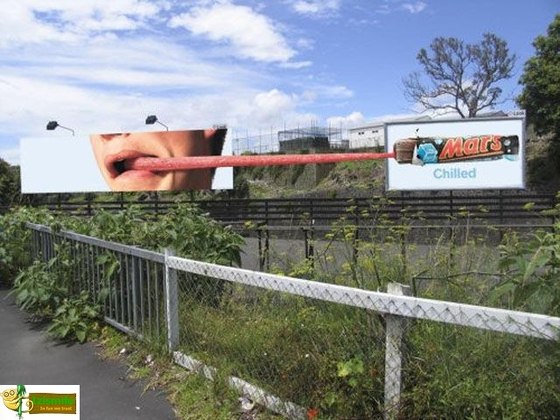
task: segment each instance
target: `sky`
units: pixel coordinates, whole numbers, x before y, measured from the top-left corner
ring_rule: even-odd
[[[533,40],[544,33],[560,9],[559,0],[267,0],[0,0],[2,15],[0,32],[0,158],[19,165],[19,138],[68,136],[67,130],[46,131],[46,122],[53,120],[81,135],[98,132],[119,132],[153,130],[145,124],[146,116],[154,114],[171,129],[196,129],[225,123],[234,135],[314,125],[333,125],[348,128],[375,121],[418,116],[420,108],[404,98],[402,81],[409,73],[422,70],[415,57],[421,48],[428,48],[433,39],[440,36],[460,38],[467,43],[479,43],[484,33],[491,32],[504,39],[517,58],[512,79],[501,84],[505,101],[499,109],[516,110],[514,99],[523,88],[517,83],[527,59],[534,55]]]

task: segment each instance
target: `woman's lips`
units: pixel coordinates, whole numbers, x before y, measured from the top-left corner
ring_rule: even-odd
[[[132,176],[139,177],[152,176],[157,175],[153,172],[145,170],[135,170],[130,168],[130,161],[140,157],[156,157],[156,156],[130,150],[125,150],[118,153],[108,155],[104,160],[105,167],[111,178],[115,179],[123,176],[128,177]]]

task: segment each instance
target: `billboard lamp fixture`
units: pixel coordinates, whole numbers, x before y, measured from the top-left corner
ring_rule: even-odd
[[[156,115],[149,115],[146,119],[145,123],[148,125],[152,125],[157,122],[159,124],[166,128],[167,131],[170,131],[169,130],[168,126],[164,124],[159,121]]]
[[[62,128],[71,132],[74,137],[75,133],[73,129],[61,125],[56,121],[49,121],[46,126],[46,129],[50,131],[54,130],[58,127]]]

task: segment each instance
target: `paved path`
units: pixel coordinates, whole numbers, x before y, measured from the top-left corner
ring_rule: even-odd
[[[8,290],[0,290],[0,385],[24,384],[29,385],[80,385],[81,411],[81,419],[106,420],[148,419],[153,420],[176,419],[175,415],[165,396],[152,391],[143,392],[142,383],[126,379],[126,366],[115,361],[102,360],[96,353],[96,348],[92,343],[67,345],[57,343],[49,339],[43,330],[26,321],[26,316],[13,302],[13,297],[7,297]],[[4,419],[7,409],[2,405],[0,409],[0,419]]]

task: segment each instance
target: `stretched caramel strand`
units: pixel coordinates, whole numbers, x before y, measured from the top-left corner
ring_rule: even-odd
[[[145,157],[132,159],[126,163],[127,169],[144,170],[156,172],[163,171],[177,171],[197,169],[205,169],[223,167],[266,166],[308,164],[336,163],[339,162],[395,158],[395,153],[390,152],[386,153],[356,153],[310,154],[268,155],[216,156],[200,156],[165,158],[151,158]]]

